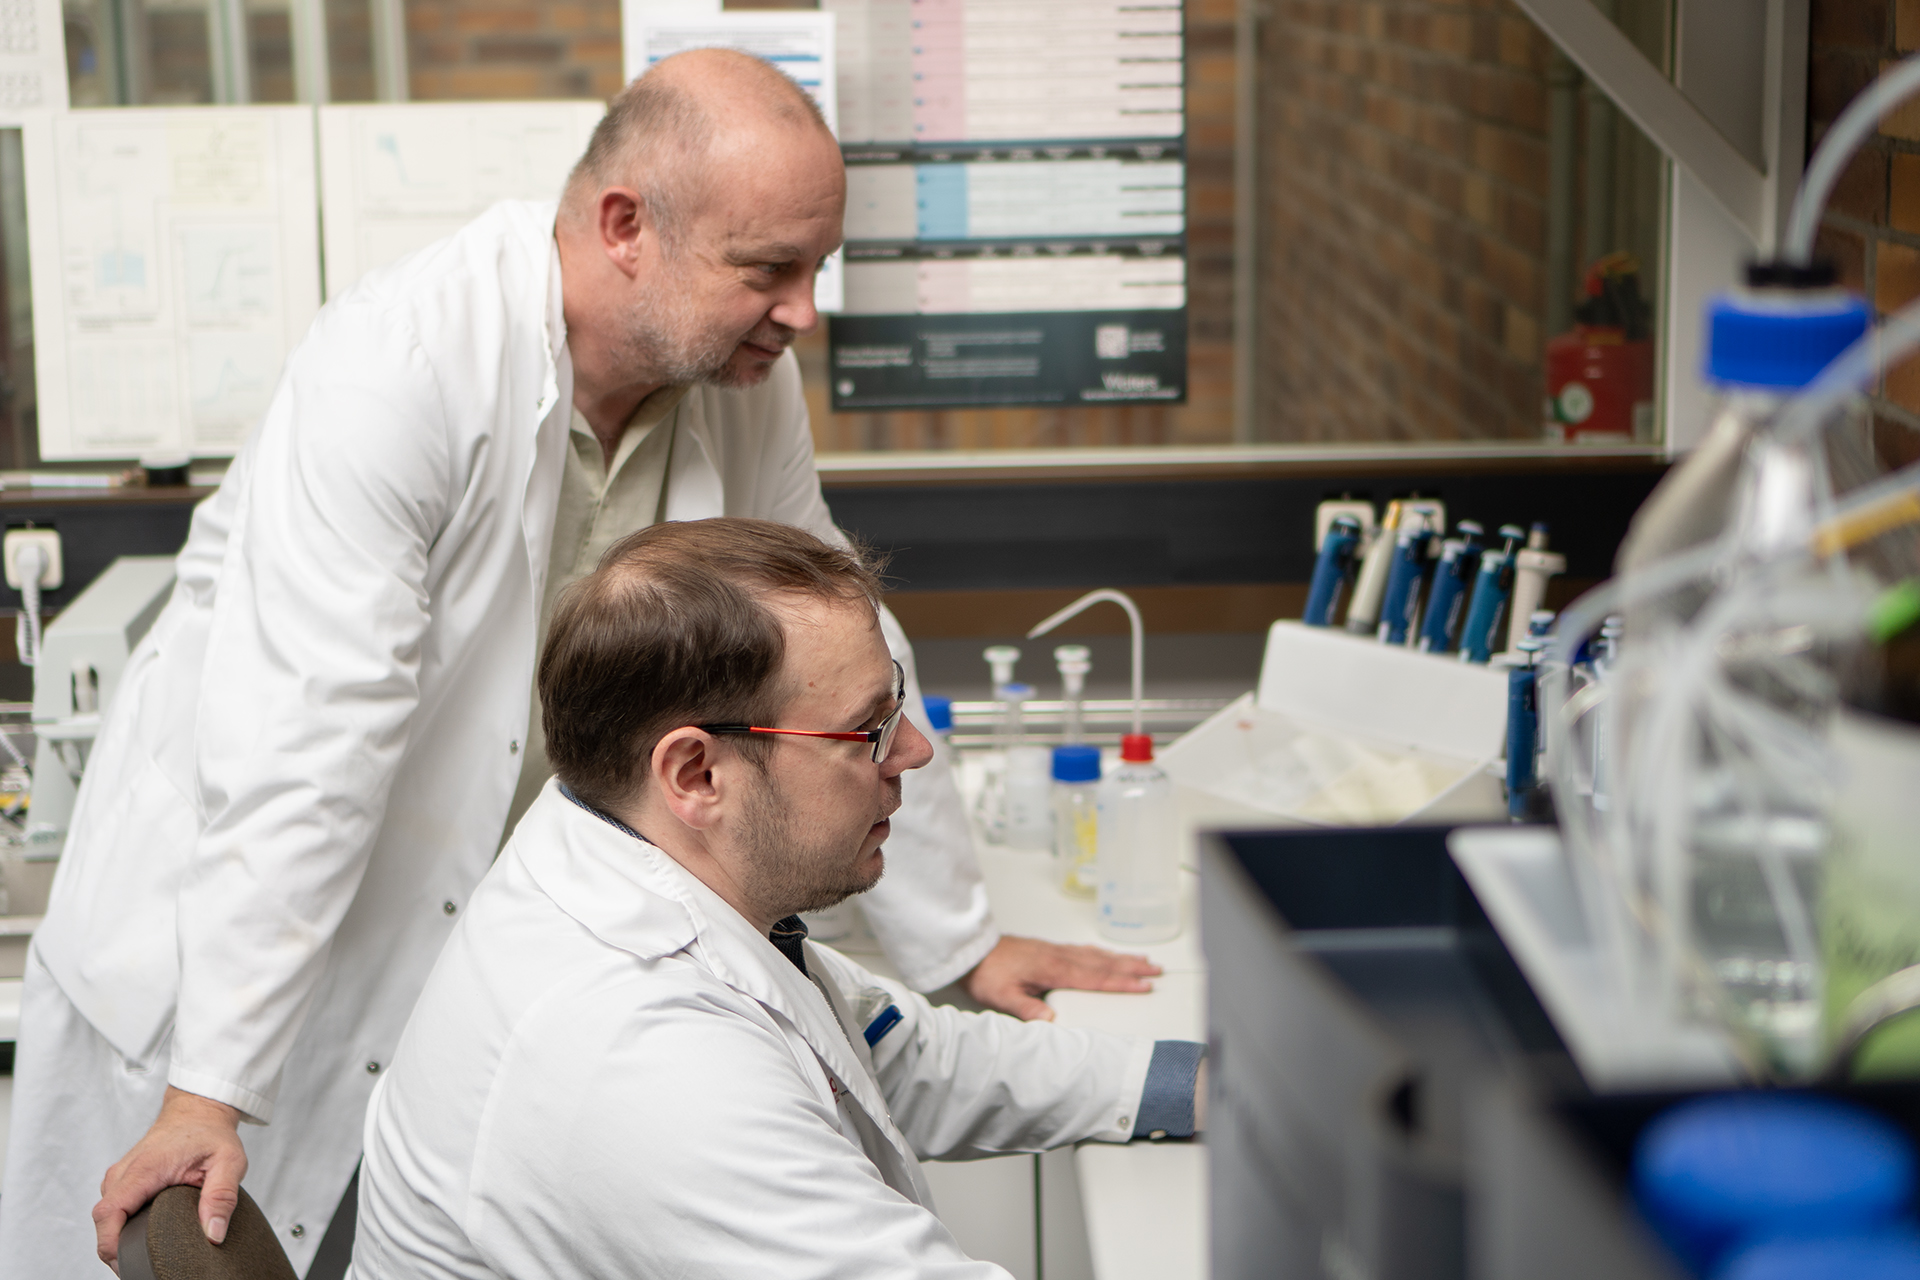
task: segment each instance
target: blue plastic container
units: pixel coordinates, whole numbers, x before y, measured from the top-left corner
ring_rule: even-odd
[[[1678,1106],[1654,1121],[1639,1138],[1633,1169],[1635,1197],[1644,1215],[1684,1264],[1705,1277],[1731,1252],[1775,1238],[1804,1238],[1870,1232],[1895,1226],[1909,1212],[1915,1188],[1915,1160],[1910,1142],[1894,1124],[1869,1111],[1825,1096],[1757,1093],[1717,1095]]]
[[[1920,1280],[1920,1232],[1908,1228],[1866,1234],[1774,1240],[1737,1253],[1715,1275],[1714,1280]]]

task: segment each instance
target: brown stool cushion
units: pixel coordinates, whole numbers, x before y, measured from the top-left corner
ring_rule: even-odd
[[[263,1212],[242,1189],[223,1244],[216,1246],[207,1240],[198,1218],[199,1187],[175,1186],[165,1189],[127,1222],[120,1237],[119,1266],[121,1280],[298,1280]]]

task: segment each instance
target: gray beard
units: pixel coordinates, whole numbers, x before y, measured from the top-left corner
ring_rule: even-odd
[[[659,281],[649,291],[641,310],[632,317],[624,342],[623,362],[635,381],[671,386],[712,385],[728,389],[754,385],[760,378],[728,367],[742,339],[702,326],[673,280]]]

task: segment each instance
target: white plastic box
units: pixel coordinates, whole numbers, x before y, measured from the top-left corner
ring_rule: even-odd
[[[1296,822],[1320,825],[1390,825],[1413,820],[1485,819],[1504,812],[1500,784],[1490,771],[1504,750],[1507,680],[1504,672],[1332,630],[1282,620],[1270,628],[1258,689],[1233,703],[1161,752],[1160,764],[1178,784]]]

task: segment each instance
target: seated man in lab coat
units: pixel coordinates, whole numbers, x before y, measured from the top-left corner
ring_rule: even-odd
[[[797,913],[829,906],[878,883],[903,776],[935,754],[904,711],[904,680],[878,625],[879,583],[857,554],[785,525],[717,519],[656,527],[627,537],[559,603],[538,674],[544,721],[556,773],[476,892],[428,981],[368,1109],[354,1273],[360,1278],[1005,1274],[967,1258],[935,1215],[917,1162],[1194,1130],[1201,1045],[1132,1039],[941,1007],[807,939]]]

